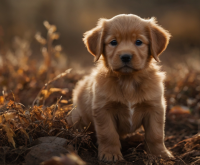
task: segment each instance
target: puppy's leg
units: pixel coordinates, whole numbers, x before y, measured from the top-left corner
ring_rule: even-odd
[[[78,129],[79,130],[83,129],[84,126],[83,125],[81,122],[81,117],[79,113],[78,109],[74,108],[76,109],[73,109],[67,117],[66,120],[67,118],[67,122],[69,127],[73,127],[74,129]]]
[[[112,161],[123,160],[123,158],[120,150],[121,146],[118,133],[117,133],[115,125],[113,118],[109,112],[105,109],[101,108],[103,109],[97,109],[92,112],[94,112],[93,117],[94,115],[94,122],[97,135],[98,143],[98,156],[100,160],[107,161]]]
[[[151,107],[145,115],[144,117],[143,124],[145,131],[145,136],[146,146],[147,152],[157,156],[168,157],[173,157],[171,153],[166,149],[164,142],[164,125],[165,119],[164,108],[161,104],[161,106]]]

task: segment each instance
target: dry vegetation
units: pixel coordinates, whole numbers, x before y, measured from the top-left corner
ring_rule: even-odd
[[[0,97],[0,164],[20,164],[24,163],[24,157],[27,153],[35,140],[40,137],[49,136],[56,136],[68,139],[69,141],[68,146],[73,145],[75,152],[79,154],[81,158],[89,164],[104,164],[103,162],[99,162],[97,158],[97,149],[96,140],[92,133],[88,133],[86,127],[84,130],[74,131],[67,124],[65,118],[72,109],[71,94],[75,84],[82,76],[74,73],[70,73],[70,69],[58,67],[62,49],[61,45],[53,46],[53,41],[59,38],[59,34],[56,31],[56,26],[52,25],[45,21],[44,24],[47,30],[47,39],[43,38],[40,34],[36,34],[36,39],[41,45],[43,60],[40,62],[36,61],[30,57],[30,47],[28,42],[18,39],[15,40],[15,47],[3,53],[0,57],[0,89],[2,93]],[[168,160],[148,155],[144,150],[143,142],[144,144],[143,132],[138,132],[134,137],[129,137],[124,141],[122,141],[123,146],[122,150],[125,160],[115,164],[194,164],[200,164],[200,135],[198,135],[199,127],[200,123],[199,119],[200,107],[200,72],[187,66],[179,65],[175,71],[169,73],[166,82],[166,96],[167,104],[166,135],[165,142],[167,147],[172,151],[175,156],[175,160]]]

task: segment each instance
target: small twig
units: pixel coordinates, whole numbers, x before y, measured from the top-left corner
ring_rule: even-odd
[[[29,134],[35,130],[40,126],[43,121],[40,121],[37,127],[34,128],[27,133],[28,134]]]
[[[43,100],[43,104],[42,104],[44,107],[46,99],[46,95],[44,95]],[[42,90],[47,89],[47,94],[49,92],[49,88],[47,88],[47,84],[45,84],[45,88]],[[42,91],[41,90],[41,92],[42,92]],[[38,97],[39,97],[39,96],[38,95]]]
[[[3,151],[2,157],[1,157],[3,161],[3,165],[6,165],[6,155],[9,149],[8,147],[2,147]]]
[[[185,165],[188,165],[179,157],[177,157],[178,159],[182,161]]]
[[[55,114],[57,110],[58,106],[58,104],[62,98],[62,95],[57,101],[55,107],[53,111],[53,121],[55,118]]]
[[[91,142],[91,143],[96,150],[98,150],[98,148],[94,145],[92,141]]]
[[[79,133],[81,134],[76,135],[73,140],[72,140],[67,144],[69,145],[70,144],[84,133],[86,133],[84,131],[82,132]],[[90,123],[87,128],[89,128],[89,127],[91,123]],[[80,121],[75,122],[78,123]]]
[[[151,155],[151,151],[149,147],[147,142],[145,141],[147,140],[144,140],[147,146],[150,153]]]
[[[69,73],[71,73],[69,72],[73,69],[69,68],[71,69],[64,70],[66,71],[62,73],[57,76],[53,79],[48,82],[47,85],[51,84],[52,82],[65,76]]]
[[[139,143],[141,144],[137,145],[137,147],[133,149],[133,152],[124,156],[124,157],[128,157],[133,155],[134,153],[135,151],[136,153],[136,149],[144,143]]]
[[[43,89],[44,90],[47,86],[47,84],[45,84],[41,89],[38,94],[34,100],[32,104],[32,108],[34,106],[36,101],[40,95]]]
[[[135,150],[140,146],[144,143],[140,143],[135,149]]]
[[[84,131],[85,133],[87,131],[91,124],[91,122],[90,122],[87,127]]]
[[[62,131],[60,132],[56,135],[56,138],[61,134],[64,132]],[[54,140],[55,140],[55,139],[54,138]]]
[[[54,81],[58,79],[62,78],[68,74],[68,72],[69,74],[72,69],[70,69],[72,68],[68,69],[64,72],[60,74],[53,79],[49,81],[47,82],[49,83],[47,83],[43,86],[34,100],[32,104],[32,108],[34,106],[36,101],[40,95],[42,91],[43,90]]]
[[[14,101],[15,103],[15,97],[13,91],[12,93],[12,89],[11,92],[13,96]]]
[[[191,165],[195,165],[196,163],[200,163],[200,159],[198,159],[192,163],[191,164]]]
[[[15,160],[14,160],[10,163],[16,162],[14,161],[17,161],[18,158],[28,150],[25,150],[20,153],[18,155]]]
[[[69,111],[66,117],[68,117],[71,113],[76,107],[77,106],[74,107],[70,110]]]
[[[87,131],[91,124],[91,122],[90,122],[87,127],[84,131],[83,133],[85,133]],[[77,149],[77,153],[78,152],[80,147],[82,143],[81,141]]]
[[[151,155],[151,151],[149,147],[147,142],[145,141],[147,140],[144,140],[147,146],[150,153]],[[147,154],[148,160],[150,159],[149,156],[148,152]]]

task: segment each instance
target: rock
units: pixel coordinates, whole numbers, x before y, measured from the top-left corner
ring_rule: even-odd
[[[52,159],[46,161],[41,164],[42,165],[86,165],[86,164],[79,156],[74,153],[69,153],[71,154],[63,155],[60,157],[52,157]]]
[[[49,143],[54,144],[65,147],[67,146],[67,142],[69,142],[67,139],[61,138],[54,136],[48,136],[46,137],[41,137],[34,141],[32,145],[37,145],[43,143]]]
[[[50,159],[54,156],[61,156],[59,155],[68,153],[67,149],[63,147],[59,144],[55,143],[42,143],[32,147],[31,148],[29,152],[25,157],[25,164],[28,165],[38,165],[42,162]]]

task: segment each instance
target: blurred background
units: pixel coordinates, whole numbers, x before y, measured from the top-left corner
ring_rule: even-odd
[[[64,56],[63,63],[67,67],[89,67],[93,65],[93,58],[87,51],[82,41],[82,37],[84,32],[94,27],[99,18],[110,18],[118,14],[126,13],[127,14],[132,13],[144,18],[156,17],[160,25],[169,31],[172,35],[170,43],[167,49],[161,56],[162,63],[167,66],[171,67],[178,62],[185,63],[189,63],[198,62],[200,55],[200,1],[196,0],[150,0],[142,0],[138,1],[134,0],[125,0],[121,1],[117,0],[48,0],[0,0],[0,44],[1,56],[9,49],[14,49],[16,45],[14,43],[16,39],[16,36],[22,41],[29,43],[31,52],[30,51],[31,58],[37,59],[39,61],[41,57],[41,45],[36,41],[34,35],[40,31],[42,36],[46,37],[46,30],[42,22],[46,20],[57,26],[57,30],[60,35],[60,39],[56,41],[52,44],[59,44],[63,47],[62,52]]]

